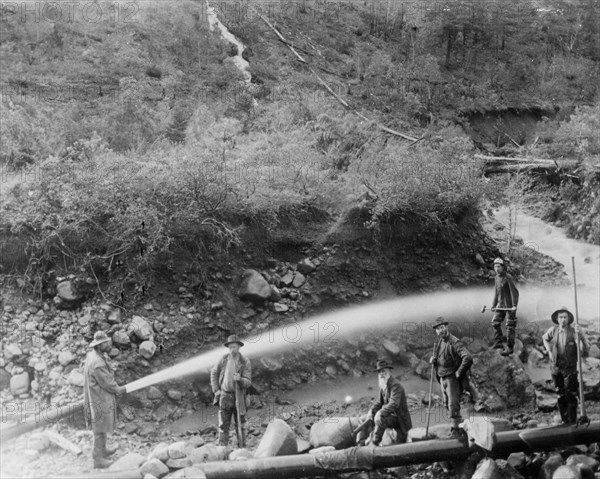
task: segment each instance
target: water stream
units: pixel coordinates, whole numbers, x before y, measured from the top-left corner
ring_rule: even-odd
[[[243,75],[246,83],[250,83],[251,79],[251,75],[249,71],[250,64],[244,59],[242,55],[245,49],[245,45],[230,32],[222,23],[218,18],[216,9],[209,4],[208,0],[206,0],[207,15],[209,26],[211,31],[218,29],[223,39],[233,44],[237,47],[237,54],[232,59],[233,62]]]

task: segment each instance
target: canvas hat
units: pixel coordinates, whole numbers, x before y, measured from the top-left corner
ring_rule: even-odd
[[[500,258],[496,258],[493,263],[493,265],[494,265],[498,264],[503,266],[506,267],[504,260],[503,260]]]
[[[237,343],[241,346],[244,346],[244,344],[237,335],[230,335],[227,340],[224,344],[225,347],[227,347],[232,343]]]
[[[386,360],[378,360],[377,363],[376,367],[375,372],[379,372],[380,370],[387,369],[393,369],[393,366]]]
[[[448,325],[448,323],[442,316],[436,318],[434,323],[432,326],[432,327],[434,330],[438,328],[437,327],[444,325]]]
[[[572,313],[565,307],[563,306],[562,308],[555,311],[551,316],[552,321],[556,324],[558,324],[558,317],[559,313],[564,312],[568,313],[568,320],[571,325],[574,321],[574,317]]]
[[[103,331],[97,331],[94,335],[92,342],[89,345],[89,347],[94,347],[102,343],[110,341],[110,339],[107,334]]]

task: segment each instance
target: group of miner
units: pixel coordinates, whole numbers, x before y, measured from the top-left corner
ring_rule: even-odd
[[[112,433],[116,422],[116,397],[126,393],[126,387],[117,384],[105,354],[111,349],[111,339],[102,331],[97,331],[91,343],[84,369],[84,415],[94,431],[93,456],[94,468],[106,468],[113,462],[108,458],[117,450],[106,446],[107,434]],[[230,335],[224,345],[229,350],[210,370],[210,382],[214,397],[213,405],[218,405],[218,444],[228,446],[231,424],[235,425],[238,447],[245,445],[246,397],[252,382],[252,369],[250,360],[239,351],[244,344],[237,335]],[[574,315],[564,307],[550,315],[554,325],[547,330],[542,339],[551,363],[551,375],[558,397],[558,407],[563,424],[574,424],[577,420],[578,392],[578,346],[584,356],[588,352],[588,344],[577,324],[573,327]],[[468,378],[473,359],[465,344],[449,332],[448,323],[443,317],[437,317],[432,326],[437,336],[429,362],[442,390],[444,406],[452,424],[449,437],[464,440],[466,436],[461,427],[461,395],[470,390]],[[378,376],[379,395],[366,415],[356,438],[357,445],[380,445],[386,429],[393,429],[396,444],[406,442],[412,423],[405,390],[400,380],[392,375],[393,365],[385,360],[378,360],[374,371]],[[494,334],[491,348],[500,349],[503,356],[510,356],[514,350],[517,321],[516,313],[519,295],[513,279],[507,272],[505,262],[498,257],[494,262],[495,282],[492,323]],[[502,334],[502,324],[506,318],[507,336]]]

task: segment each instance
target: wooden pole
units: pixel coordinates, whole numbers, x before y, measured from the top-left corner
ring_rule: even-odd
[[[579,380],[580,411],[580,415],[579,422],[589,422],[586,414],[584,393],[584,389],[582,369],[582,360],[580,340],[581,342],[580,333],[578,333],[576,339],[576,344],[578,364]],[[575,258],[572,256],[573,281],[574,289],[575,317],[575,322],[578,328],[579,327],[578,308],[577,287],[575,263]]]

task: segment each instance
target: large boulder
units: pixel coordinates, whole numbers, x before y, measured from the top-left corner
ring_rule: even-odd
[[[125,332],[121,330],[118,330],[113,333],[112,339],[113,343],[120,346],[125,346],[130,344],[131,342],[130,338]]]
[[[68,383],[75,386],[82,387],[84,386],[84,376],[81,370],[79,369],[73,369],[69,374],[68,378],[67,379]]]
[[[542,466],[539,475],[539,479],[552,479],[554,473],[559,467],[563,465],[563,459],[561,455],[557,453],[552,453],[546,460]]]
[[[139,471],[143,477],[147,474],[150,474],[158,479],[160,479],[169,473],[169,468],[162,462],[158,459],[154,458],[145,462],[141,467]]]
[[[227,447],[223,446],[218,446],[212,443],[210,443],[194,449],[190,451],[187,457],[191,460],[193,464],[198,464],[206,462],[218,461],[225,460],[228,455],[228,451]]]
[[[155,343],[153,341],[147,340],[141,343],[139,347],[139,351],[140,355],[146,359],[151,359],[154,355],[156,351],[157,347]]]
[[[352,433],[355,428],[359,425],[359,418],[341,417],[327,417],[313,424],[310,429],[309,440],[311,444],[314,448],[325,446],[332,446],[338,449],[350,447],[355,445],[355,439]]]
[[[600,462],[596,459],[590,456],[583,454],[575,454],[570,456],[566,461],[566,465],[571,465],[576,466],[579,464],[583,464],[590,468],[592,471],[596,471],[600,466]]]
[[[117,471],[134,470],[139,468],[141,464],[145,463],[145,457],[138,453],[128,453],[116,461],[109,467],[109,471]]]
[[[63,366],[66,366],[72,362],[76,360],[76,356],[70,351],[66,350],[67,351],[61,351],[58,355],[58,359],[59,363]]]
[[[558,467],[552,476],[552,479],[582,479],[582,475],[580,469],[574,466],[563,465],[563,466]]]
[[[471,479],[502,479],[502,475],[495,461],[489,458],[486,458],[480,461]]]
[[[535,396],[535,389],[519,360],[512,357],[505,357],[500,355],[497,350],[489,350],[476,355],[471,370],[471,386],[484,409],[488,412],[503,410],[509,408],[520,407],[526,404],[531,404]]]
[[[151,338],[154,333],[151,325],[147,320],[140,316],[133,316],[132,320],[128,327],[128,332],[134,333],[140,340],[145,341]]]
[[[169,446],[166,442],[162,442],[155,446],[148,458],[151,459],[155,458],[165,463],[169,458]]]
[[[582,362],[582,371],[584,387],[585,397],[592,399],[600,399],[600,359],[589,357]]]
[[[61,300],[70,302],[79,300],[80,296],[75,285],[73,281],[69,280],[60,282],[57,286],[57,292],[56,296]]]
[[[186,441],[179,441],[172,444],[168,447],[168,452],[169,458],[174,459],[178,459],[186,457]]]
[[[271,295],[272,291],[269,284],[260,273],[251,269],[247,269],[242,274],[242,281],[238,295],[243,301],[250,301],[254,303],[261,303],[268,299]]]
[[[30,382],[30,378],[28,372],[23,372],[23,373],[12,376],[10,380],[10,390],[12,394],[16,396],[22,394],[29,392]]]
[[[254,457],[259,458],[297,454],[297,446],[296,437],[293,431],[285,421],[275,418],[268,426],[255,452]]]

